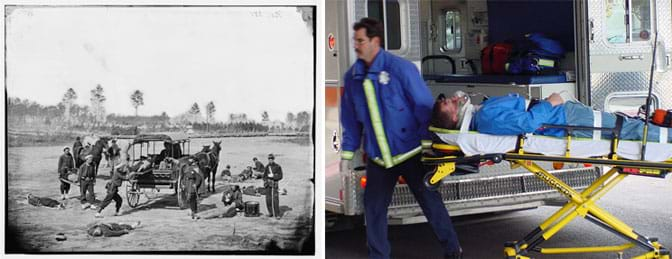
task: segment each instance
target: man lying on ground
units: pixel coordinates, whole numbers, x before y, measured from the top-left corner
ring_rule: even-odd
[[[35,196],[30,193],[29,193],[26,198],[27,198],[29,204],[36,206],[43,206],[53,208],[61,209],[65,209],[65,204],[57,201],[53,199],[46,197],[41,197]]]
[[[225,190],[222,197],[223,207],[219,207],[198,213],[197,215],[199,218],[208,219],[224,217],[228,218],[236,216],[238,211],[242,211],[244,208],[242,197],[242,191],[238,185],[234,185],[229,188]]]
[[[138,221],[130,224],[118,223],[94,223],[88,227],[87,232],[90,236],[99,237],[97,236],[111,237],[124,235],[129,233],[130,231],[139,227],[142,222]]]
[[[482,133],[497,135],[519,135],[529,133],[548,136],[565,137],[565,131],[557,128],[542,128],[543,124],[582,126],[593,127],[594,113],[592,108],[577,101],[565,101],[558,93],[554,93],[544,100],[536,100],[528,101],[523,97],[517,94],[511,94],[503,96],[490,97],[478,106],[470,104],[470,97],[462,92],[458,92],[450,98],[445,98],[441,94],[434,104],[431,124],[436,127],[451,129],[467,128]],[[642,140],[644,123],[641,119],[624,117],[619,138],[623,140]],[[601,128],[615,128],[618,114],[601,112]],[[660,126],[649,124],[647,140],[651,142],[659,141]],[[574,136],[588,138],[592,137],[593,130],[574,130]],[[602,130],[602,139],[612,139],[611,132]],[[672,141],[672,128],[668,128],[668,142]]]

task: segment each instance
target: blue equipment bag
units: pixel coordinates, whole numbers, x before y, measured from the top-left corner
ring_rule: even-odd
[[[507,73],[512,74],[553,74],[557,72],[559,68],[559,62],[564,56],[564,49],[558,41],[551,39],[539,33],[526,34],[523,39],[517,41],[514,45],[515,52],[508,61],[505,66]]]

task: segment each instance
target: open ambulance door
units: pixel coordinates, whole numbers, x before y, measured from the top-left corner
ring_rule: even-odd
[[[652,54],[656,30],[658,34],[657,67],[658,72],[666,71],[669,65],[668,50],[664,47],[672,42],[671,2],[658,0],[576,0],[575,5],[576,18],[577,80],[580,100],[596,109],[611,112],[620,111],[634,115],[646,101],[651,65],[654,58]],[[653,107],[672,107],[672,96],[671,73],[664,72],[654,74]]]

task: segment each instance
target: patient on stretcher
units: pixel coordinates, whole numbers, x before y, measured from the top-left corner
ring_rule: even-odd
[[[447,129],[455,129],[477,131],[481,133],[496,135],[522,135],[528,133],[539,135],[562,137],[566,135],[565,130],[557,128],[543,128],[543,124],[595,127],[595,120],[601,121],[601,128],[615,128],[618,115],[611,113],[594,111],[591,107],[575,101],[565,101],[558,93],[554,93],[544,100],[529,101],[517,94],[511,94],[503,96],[490,97],[480,105],[471,105],[469,95],[459,91],[451,97],[447,98],[442,95],[435,102],[431,124],[435,127]],[[642,140],[644,123],[641,119],[624,117],[621,127],[620,140]],[[672,128],[663,128],[650,124],[648,130],[647,142],[659,142],[661,135],[663,142],[672,142]],[[572,136],[591,138],[594,130],[575,130]],[[611,131],[601,131],[601,139],[609,139],[613,137]]]

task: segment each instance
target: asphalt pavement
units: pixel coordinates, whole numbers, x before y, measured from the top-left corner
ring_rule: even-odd
[[[645,236],[658,237],[663,246],[672,247],[672,175],[664,179],[635,176],[629,176],[600,200],[597,204],[632,227],[639,233]],[[453,217],[454,224],[464,251],[464,259],[504,258],[503,249],[504,242],[517,240],[523,237],[560,207],[544,206],[535,209],[511,212]],[[402,226],[390,226],[388,237],[392,245],[392,258],[441,258],[441,248],[433,233],[431,226],[424,223]],[[576,218],[570,224],[540,247],[572,247],[606,245],[620,245],[626,243],[623,239],[581,218]],[[326,257],[330,259],[345,258],[367,258],[366,235],[362,225],[347,230],[326,232]],[[620,258],[616,252],[593,254],[547,255],[535,253],[529,255],[534,258]],[[628,258],[644,253],[643,249],[633,248],[624,252],[622,258]]]

